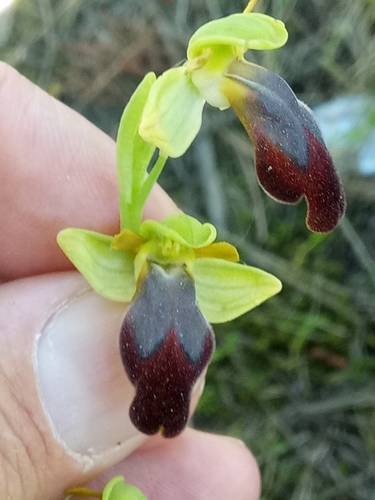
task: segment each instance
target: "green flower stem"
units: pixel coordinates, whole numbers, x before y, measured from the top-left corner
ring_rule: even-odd
[[[244,10],[243,13],[251,13],[256,5],[258,0],[250,0],[248,3],[248,4]]]
[[[147,169],[155,150],[155,146],[144,141],[139,135],[138,130],[145,104],[148,98],[150,89],[155,82],[156,76],[152,73],[148,73],[144,78],[130,99],[126,107],[121,118],[116,142],[117,148],[117,173],[119,189],[119,202],[121,229],[129,229],[138,233],[140,224],[134,226],[133,202],[139,190],[147,177]]]
[[[134,227],[140,227],[142,216],[143,209],[147,199],[153,187],[156,183],[163,169],[168,158],[168,156],[160,152],[157,160],[154,166],[145,181],[136,195],[131,208],[129,207],[131,211],[130,217],[131,217],[129,229],[131,229]]]

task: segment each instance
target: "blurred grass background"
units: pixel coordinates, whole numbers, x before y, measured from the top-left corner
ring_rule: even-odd
[[[355,159],[349,155],[340,168],[348,199],[347,217],[331,235],[310,234],[304,224],[306,205],[284,206],[271,201],[258,186],[254,172],[252,145],[231,111],[221,112],[206,108],[202,133],[183,158],[170,161],[160,182],[186,212],[217,224],[221,237],[237,245],[244,261],[272,272],[283,281],[284,288],[281,294],[234,322],[216,327],[217,351],[208,373],[206,389],[194,420],[195,427],[240,437],[253,451],[263,471],[263,500],[369,500],[375,497],[375,177],[362,177]],[[9,16],[0,19],[0,57],[56,97],[77,110],[114,138],[124,105],[144,74],[150,70],[160,73],[184,58],[187,41],[194,30],[208,20],[242,10],[247,2],[238,0],[18,0]],[[312,106],[343,94],[375,94],[375,0],[259,0],[256,10],[283,19],[291,36],[288,44],[279,51],[247,54],[250,59],[283,76],[302,100]]]

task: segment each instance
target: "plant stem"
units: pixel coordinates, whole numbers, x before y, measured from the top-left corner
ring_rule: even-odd
[[[248,4],[244,10],[243,13],[251,13],[254,8],[258,0],[250,0],[248,3]]]
[[[95,498],[102,499],[102,494],[103,493],[90,490],[84,487],[79,487],[77,488],[67,489],[65,494],[79,496]]]
[[[157,181],[163,169],[168,158],[168,156],[163,154],[160,152],[157,160],[155,164],[136,196],[133,202],[134,209],[132,215],[132,227],[139,227],[141,221],[143,209],[149,195],[153,187]]]

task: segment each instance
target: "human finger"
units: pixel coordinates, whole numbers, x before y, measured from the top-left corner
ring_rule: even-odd
[[[115,144],[113,140],[80,115],[33,84],[8,65],[0,62],[0,107],[2,111],[0,121],[0,229],[2,236],[2,243],[0,247],[0,277],[7,280],[48,272],[70,269],[71,265],[56,244],[55,238],[58,232],[65,227],[81,227],[112,235],[118,232],[118,193],[116,181],[116,161]],[[162,219],[176,210],[175,205],[157,185],[151,194],[145,209],[146,218]]]
[[[0,286],[0,353],[0,494],[0,498],[55,500],[61,497],[65,488],[83,483],[123,458],[140,445],[145,439],[130,422],[128,410],[134,395],[134,390],[123,369],[118,348],[118,336],[125,309],[124,305],[106,300],[94,293],[78,273],[66,272],[13,281]],[[201,391],[198,384],[193,397],[195,403]]]
[[[239,440],[227,437],[204,433],[193,429],[188,429],[176,439],[160,441],[160,438],[153,438],[147,442],[125,459],[108,470],[88,485],[94,490],[101,490],[106,482],[115,475],[124,475],[125,481],[138,487],[146,496],[148,500],[225,500],[229,499],[244,500],[258,500],[260,495],[260,476],[258,466],[252,454]]]

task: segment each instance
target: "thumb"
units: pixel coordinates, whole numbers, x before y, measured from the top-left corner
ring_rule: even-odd
[[[129,406],[134,396],[134,389],[125,375],[118,350],[118,336],[125,311],[124,304],[115,303],[102,298],[92,291],[80,275],[70,272],[21,280],[1,285],[0,294],[1,333],[0,340],[0,428],[5,430],[0,433],[0,497],[28,500],[39,498],[46,500],[60,498],[66,487],[85,483],[93,476],[126,456],[144,441],[145,437],[134,428],[128,417]]]

